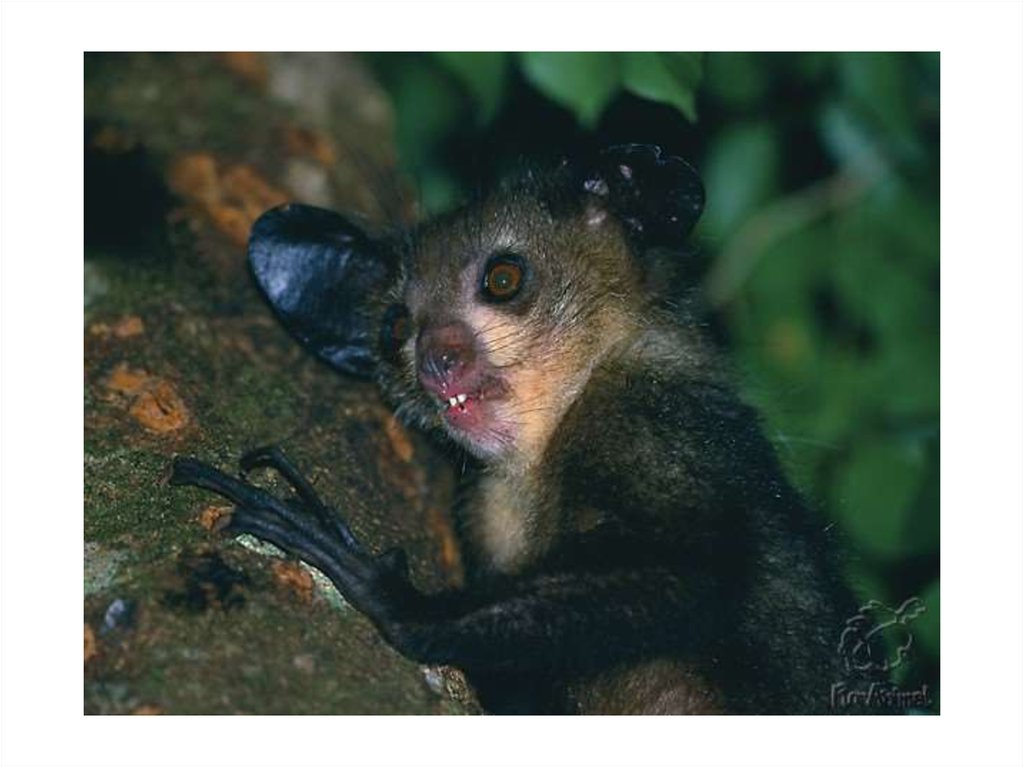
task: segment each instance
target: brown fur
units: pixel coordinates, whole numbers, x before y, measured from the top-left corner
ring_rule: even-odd
[[[638,715],[719,714],[725,713],[717,692],[691,665],[670,658],[660,658],[638,664],[617,667],[602,673],[591,679],[571,685],[568,693],[569,707],[579,713],[593,714]]]

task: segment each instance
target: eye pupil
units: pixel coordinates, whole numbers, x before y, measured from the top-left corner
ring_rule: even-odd
[[[510,255],[494,256],[486,267],[483,286],[485,296],[494,300],[507,300],[513,298],[520,290],[523,278],[523,267],[517,256]]]
[[[493,285],[496,291],[501,292],[509,291],[515,289],[516,280],[516,276],[510,266],[503,265],[492,271]]]

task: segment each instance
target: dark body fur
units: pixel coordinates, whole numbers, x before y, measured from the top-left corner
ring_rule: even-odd
[[[334,214],[296,207],[269,212],[254,229],[251,253],[257,278],[283,320],[305,344],[347,372],[373,373],[401,417],[462,446],[473,468],[459,513],[468,579],[465,589],[424,595],[409,583],[400,554],[373,555],[292,475],[301,503],[284,503],[195,461],[178,462],[174,481],[208,487],[237,503],[230,530],[256,533],[322,569],[398,650],[416,661],[461,667],[490,712],[600,713],[828,712],[830,686],[844,678],[836,647],[844,619],[855,611],[840,582],[821,526],[786,479],[753,411],[738,399],[690,317],[669,307],[659,288],[672,287],[680,243],[699,212],[701,189],[689,167],[647,146],[613,150],[588,176],[567,169],[524,174],[457,214],[428,224],[408,238],[376,245]],[[487,293],[495,261],[513,266],[523,282],[508,301]],[[339,263],[367,283],[339,302],[346,285]],[[282,458],[263,453],[249,463],[295,472]],[[380,352],[367,341],[383,318],[387,347]],[[398,306],[405,325],[392,324]]]
[[[627,358],[614,360],[601,369],[560,430],[551,451],[551,466],[561,466],[562,501],[569,514],[598,509],[603,520],[624,532],[630,547],[618,553],[630,567],[647,569],[670,597],[649,604],[651,626],[641,643],[688,664],[678,683],[689,696],[698,684],[689,674],[694,673],[712,689],[714,709],[732,712],[821,712],[827,710],[829,684],[842,678],[842,665],[836,651],[836,633],[853,607],[835,572],[819,519],[812,516],[783,477],[771,447],[759,432],[756,415],[719,380],[694,377],[694,371],[654,358],[639,366]],[[645,700],[626,700],[622,707],[645,710]]]

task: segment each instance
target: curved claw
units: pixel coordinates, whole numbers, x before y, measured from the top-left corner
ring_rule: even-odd
[[[172,472],[168,482],[173,485],[188,485],[200,487],[217,493],[237,504],[251,503],[255,493],[264,493],[249,483],[230,476],[210,465],[193,458],[185,457],[174,457],[172,464]]]
[[[276,445],[266,445],[251,449],[243,453],[239,459],[239,466],[244,473],[258,467],[275,466],[281,463],[289,463],[280,447]]]
[[[303,501],[312,506],[323,507],[321,500],[311,484],[297,469],[278,446],[271,445],[253,449],[243,454],[239,460],[239,467],[244,475],[256,468],[272,468],[278,471],[281,475],[292,487]]]
[[[276,470],[294,490],[300,499],[320,520],[337,534],[348,546],[361,553],[365,553],[364,547],[338,513],[322,502],[313,486],[288,458],[279,446],[269,445],[250,450],[243,454],[239,460],[239,465],[243,475],[257,468],[270,468]]]

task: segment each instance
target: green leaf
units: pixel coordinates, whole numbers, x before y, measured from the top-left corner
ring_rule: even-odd
[[[497,112],[505,91],[508,59],[510,54],[502,52],[439,52],[434,54],[443,66],[467,88],[479,109],[477,116],[477,124],[482,125],[490,121]]]
[[[722,131],[711,147],[703,172],[707,194],[706,210],[702,226],[710,234],[721,237],[735,234],[738,226],[747,215],[777,192],[781,151],[777,128],[766,122],[744,124]]]
[[[850,586],[859,605],[863,605],[872,600],[876,600],[888,604],[891,600],[891,586],[875,569],[865,566],[861,561],[844,562],[844,574],[847,582]]]
[[[374,57],[375,67],[390,92],[395,112],[395,138],[398,148],[398,156],[403,166],[415,173],[432,158],[437,146],[465,117],[466,100],[453,79],[430,57],[413,57],[406,54],[382,54]]]
[[[739,109],[749,108],[757,104],[768,91],[769,83],[768,71],[766,66],[768,54],[734,53],[709,53],[706,58],[706,86],[713,96],[726,105]]]
[[[622,54],[622,81],[625,88],[640,97],[674,106],[692,122],[696,121],[695,93],[702,74],[701,55],[696,53],[671,53],[642,52]]]
[[[621,86],[620,59],[617,54],[599,53],[564,53],[530,52],[520,54],[522,70],[527,79],[545,95],[573,112],[579,121],[588,127],[593,127],[605,107]]]
[[[914,341],[909,339],[904,341],[891,333],[882,337],[882,350],[870,371],[875,384],[879,410],[895,418],[937,418],[940,406],[939,339],[937,334]]]
[[[438,144],[463,120],[464,100],[455,85],[437,65],[427,58],[421,66],[395,66],[390,84],[397,116],[397,140],[400,156],[405,167],[415,170],[430,162]]]
[[[905,553],[907,535],[913,535],[908,523],[914,499],[920,487],[923,473],[923,452],[918,444],[904,445],[891,441],[883,442],[874,441],[863,443],[856,449],[840,473],[834,492],[836,496],[834,506],[838,511],[845,530],[849,533],[858,550],[885,560],[897,559]]]
[[[884,235],[888,249],[922,280],[932,279],[937,289],[940,238],[939,225],[939,207],[938,190],[918,189],[903,184],[894,188],[892,194],[887,196],[873,195],[867,198],[864,210],[868,215],[862,226],[874,238]]]
[[[849,173],[853,174],[867,184],[874,184],[882,181],[891,182],[894,174],[879,143],[877,134],[860,116],[843,104],[832,102],[823,107],[819,120],[819,130],[824,143],[834,158]]]
[[[938,297],[932,288],[910,272],[904,263],[897,261],[878,242],[873,251],[868,241],[846,243],[838,242],[834,252],[834,267],[835,285],[845,308],[854,316],[867,323],[879,333],[898,339],[914,339],[938,337]]]
[[[916,134],[914,116],[912,110],[915,100],[910,81],[910,73],[914,60],[911,53],[843,53],[838,55],[840,79],[848,102],[870,119],[877,140],[894,146],[906,157],[920,159],[922,148]]]

